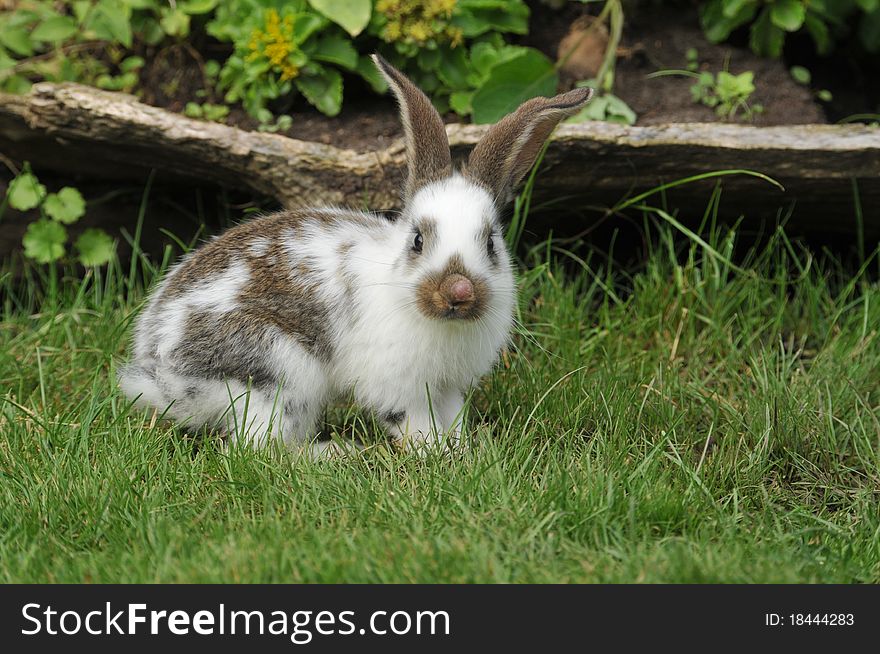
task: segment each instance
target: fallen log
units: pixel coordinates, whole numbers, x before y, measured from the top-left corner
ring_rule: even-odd
[[[397,208],[405,153],[401,140],[377,151],[358,151],[191,119],[138,101],[135,97],[79,85],[40,83],[27,96],[0,95],[0,152],[13,159],[31,161],[35,167],[103,179],[141,179],[154,168],[167,180],[214,183],[270,195],[288,207],[316,204],[340,204],[385,209]],[[786,191],[755,177],[740,176],[724,178],[725,209],[764,221],[795,200],[798,204],[794,220],[810,229],[850,235],[856,227],[852,179],[857,180],[867,235],[880,234],[880,129],[864,125],[807,125],[760,128],[735,124],[673,124],[643,127],[593,122],[560,126],[541,165],[534,202],[558,206],[612,205],[623,196],[675,180],[716,170],[743,169],[758,171],[780,181]],[[447,130],[454,157],[461,159],[486,130],[484,126],[451,124]],[[712,180],[671,191],[670,206],[702,211]]]

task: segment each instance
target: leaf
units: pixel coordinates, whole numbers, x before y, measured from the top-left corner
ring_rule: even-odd
[[[475,123],[493,123],[517,108],[524,101],[539,95],[552,96],[556,90],[558,79],[552,63],[546,56],[534,49],[527,49],[518,56],[492,68],[485,84],[475,93],[472,101],[473,109],[473,118]]]
[[[293,41],[298,45],[302,44],[314,33],[326,25],[326,20],[320,16],[308,13],[298,13],[294,14],[293,37]]]
[[[602,96],[594,97],[588,104],[575,114],[564,121],[566,123],[579,123],[589,121],[604,121],[608,104],[608,96]]]
[[[497,2],[486,2],[482,0],[458,0],[451,24],[461,29],[465,37],[470,38],[494,31],[521,34],[528,33],[529,8],[525,3],[517,1]]]
[[[701,24],[708,40],[713,43],[719,43],[727,39],[732,31],[752,20],[757,10],[757,5],[754,1],[746,4],[740,4],[737,11],[728,16],[725,10],[726,4],[721,0],[714,0],[702,6],[701,13]]]
[[[468,116],[472,111],[472,101],[474,93],[473,91],[458,91],[451,93],[449,101],[451,109],[460,116]]]
[[[8,93],[20,95],[27,93],[32,88],[32,83],[29,79],[22,75],[14,74],[2,81],[2,89]]]
[[[98,266],[108,263],[111,259],[115,250],[115,245],[113,240],[105,231],[95,228],[89,228],[79,236],[74,245],[79,254],[78,258],[81,264],[85,266]]]
[[[744,5],[751,3],[754,4],[754,0],[726,0],[723,4],[723,15],[727,18],[733,18],[742,10]]]
[[[594,99],[576,114],[565,120],[566,123],[575,123],[589,121],[601,121],[613,123],[631,125],[635,123],[637,117],[634,111],[621,99],[611,94],[605,94]]]
[[[827,54],[831,51],[832,42],[828,27],[824,21],[812,14],[808,13],[805,20],[805,26],[816,45],[817,53],[821,55]]]
[[[348,70],[353,70],[357,67],[358,59],[358,54],[351,41],[338,35],[331,34],[324,36],[318,41],[314,51],[311,55],[313,59],[338,65]]]
[[[461,47],[451,49],[444,49],[441,51],[441,57],[436,70],[436,74],[446,87],[451,90],[462,90],[468,88],[468,79],[469,67],[465,49]]]
[[[0,43],[20,56],[31,56],[33,53],[33,46],[29,35],[29,31],[23,27],[4,27],[0,32]]]
[[[784,30],[772,23],[770,16],[770,7],[764,9],[756,22],[751,26],[750,35],[750,47],[757,54],[770,57],[780,57],[785,36]]]
[[[376,93],[385,93],[388,88],[387,83],[382,75],[380,74],[372,60],[367,56],[359,58],[356,69],[358,74],[365,80]]]
[[[195,102],[190,101],[186,103],[184,110],[184,115],[191,118],[199,119],[203,117],[203,110],[201,105]]]
[[[132,44],[132,34],[130,22],[130,8],[120,0],[100,0],[93,10],[87,27],[94,30],[97,38],[104,40],[117,41],[130,48]]]
[[[342,103],[342,78],[339,72],[333,69],[326,69],[322,68],[318,74],[312,75],[303,75],[295,79],[296,86],[307,100],[324,114],[332,117],[339,113]]]
[[[309,5],[318,12],[343,28],[352,36],[356,36],[364,30],[370,21],[372,10],[372,0],[309,0]]]
[[[222,105],[218,105],[207,103],[202,106],[205,119],[216,122],[221,122],[229,115],[229,107]]]
[[[809,85],[811,81],[811,74],[809,70],[801,66],[792,66],[790,69],[791,76],[796,83],[803,85]]]
[[[50,263],[56,261],[64,255],[64,244],[67,239],[67,232],[62,224],[45,219],[41,219],[30,224],[22,240],[25,255],[40,263]]]
[[[142,57],[136,56],[130,56],[123,60],[119,65],[120,71],[124,73],[129,72],[134,72],[141,68],[145,65],[145,61]]]
[[[637,117],[634,111],[622,100],[616,96],[608,94],[608,105],[606,111],[606,120],[609,122],[631,125],[635,124]]]
[[[13,67],[16,63],[15,59],[9,56],[5,50],[0,45],[0,71],[3,71]]]
[[[55,220],[67,224],[71,224],[77,221],[85,212],[85,202],[82,196],[78,190],[72,187],[64,187],[56,193],[52,193],[47,196],[44,205],[44,209],[49,216]]]
[[[25,172],[18,175],[9,185],[7,192],[9,203],[13,208],[22,211],[26,211],[34,208],[39,205],[46,193],[46,189],[32,173]]]
[[[180,5],[179,5],[183,11],[190,15],[205,14],[215,9],[218,3],[218,0],[187,0]]]
[[[162,16],[160,20],[160,24],[164,32],[170,36],[186,37],[189,33],[190,27],[190,16],[179,8],[176,9],[166,8],[162,10]]]
[[[47,19],[42,22],[35,28],[31,34],[31,39],[35,41],[57,42],[62,41],[71,37],[77,32],[77,26],[75,20],[68,16],[62,16],[58,15]]]
[[[773,24],[786,31],[793,32],[798,30],[803,26],[806,14],[805,5],[799,0],[775,0],[770,9],[770,14]]]

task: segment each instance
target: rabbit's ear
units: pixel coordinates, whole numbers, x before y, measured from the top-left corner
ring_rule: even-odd
[[[499,203],[506,203],[511,199],[514,189],[534,164],[543,144],[561,120],[578,112],[592,98],[593,90],[588,88],[578,88],[551,98],[537,97],[527,101],[492,127],[476,145],[469,158],[465,173],[471,179],[488,189]]]
[[[398,102],[405,134],[408,174],[404,191],[404,196],[407,201],[424,185],[449,176],[452,171],[451,155],[443,121],[427,96],[402,73],[391,65],[377,53],[372,58],[378,69],[390,86]]]

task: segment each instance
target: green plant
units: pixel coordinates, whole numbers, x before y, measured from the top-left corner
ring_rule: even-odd
[[[72,187],[64,187],[56,192],[48,193],[46,188],[31,171],[27,163],[24,168],[9,184],[6,197],[9,206],[20,211],[39,209],[41,217],[29,225],[22,241],[25,255],[39,263],[53,263],[64,257],[68,235],[65,225],[76,223],[85,213],[85,202],[79,191]],[[86,266],[99,266],[109,262],[116,247],[109,235],[101,229],[89,228],[82,233],[74,244],[79,262]]]
[[[188,102],[185,107],[184,114],[189,117],[215,122],[224,122],[229,113],[229,107],[225,105],[219,105],[207,103]]]
[[[810,34],[820,55],[830,52],[835,42],[852,37],[850,26],[854,21],[858,24],[855,34],[862,46],[869,52],[880,52],[880,0],[711,0],[701,5],[701,23],[708,39],[714,43],[725,41],[735,29],[749,24],[751,49],[758,54],[773,57],[780,56],[787,34],[803,30]]]
[[[240,102],[248,112],[263,124],[270,124],[276,120],[268,104],[281,98],[290,100],[296,91],[320,111],[331,117],[339,113],[342,104],[343,82],[340,70],[357,72],[362,59],[344,32],[304,0],[289,2],[281,0],[237,0],[221,4],[212,20],[207,25],[208,33],[221,40],[233,42],[234,52],[220,69],[218,86],[224,93],[226,103]]]
[[[709,72],[700,73],[691,89],[692,97],[694,101],[715,109],[717,115],[726,119],[731,119],[741,112],[743,120],[751,120],[754,114],[761,113],[764,108],[759,104],[749,104],[749,100],[755,90],[754,81],[754,72],[746,71],[737,75],[732,74],[727,71],[720,71],[715,75]]]
[[[218,0],[182,0],[171,4],[157,0],[78,0],[59,2],[48,0],[24,0],[13,4],[13,10],[0,13],[0,90],[16,93],[26,92],[34,80],[77,81],[112,90],[131,91],[138,83],[138,72],[145,60],[131,54],[132,47],[138,42],[155,45],[167,37],[182,39],[189,34],[190,17],[212,11]]]
[[[576,241],[522,242],[516,334],[499,367],[474,392],[466,434],[471,448],[421,458],[375,445],[363,453],[319,462],[277,449],[242,449],[208,433],[195,439],[131,407],[118,391],[115,375],[127,326],[143,299],[142,287],[160,279],[164,259],[141,255],[144,277],[132,286],[116,261],[88,276],[64,275],[55,296],[46,298],[38,266],[0,264],[0,553],[0,583],[209,583],[223,582],[300,583],[878,583],[878,512],[877,371],[880,367],[880,287],[870,281],[879,252],[870,250],[858,271],[771,228],[763,247],[719,221],[719,193],[707,203],[700,236],[687,237],[663,215],[630,207],[630,216],[646,226],[645,253],[633,267]],[[325,421],[327,436],[355,434],[375,443],[369,416],[331,406]],[[675,216],[699,221],[701,212],[674,211]],[[841,207],[830,220],[852,221],[847,209]],[[742,268],[729,263],[735,250]]]
[[[717,115],[727,120],[731,120],[739,115],[744,120],[752,120],[755,115],[763,112],[763,105],[749,102],[755,90],[754,73],[750,70],[735,75],[724,69],[715,74],[709,71],[697,72],[693,70],[667,69],[655,72],[647,76],[648,79],[670,75],[690,77],[695,80],[690,90],[693,101],[714,109]],[[689,58],[688,64],[697,63]]]
[[[602,64],[595,79],[578,81],[577,86],[594,88],[597,94],[590,103],[574,116],[565,121],[569,123],[589,121],[600,121],[631,125],[635,123],[637,117],[634,111],[621,99],[613,94],[614,78],[614,70],[616,62],[616,53],[622,34],[624,14],[622,0],[580,0],[584,2],[602,1],[605,3],[602,10],[592,24],[594,26],[607,21],[609,25],[609,38]],[[570,53],[562,56],[561,64]]]
[[[391,61],[407,73],[428,94],[441,112],[452,110],[461,115],[473,115],[475,122],[491,122],[518,105],[521,100],[541,92],[555,92],[557,79],[552,62],[535,49],[506,44],[503,33],[524,34],[528,31],[529,9],[522,0],[430,0],[424,3],[413,0],[378,0],[367,32],[380,40],[379,50]],[[531,88],[534,92],[525,96],[509,82],[510,71],[519,71],[518,79],[523,88]]]
[[[809,87],[812,81],[812,75],[809,70],[801,66],[794,65],[790,69],[790,74],[792,78],[797,84]],[[820,89],[815,91],[816,98],[824,102],[829,102],[834,98],[828,89]]]
[[[608,92],[595,97],[579,112],[565,121],[567,123],[575,123],[587,121],[601,121],[629,125],[633,125],[636,121],[637,117],[634,111],[622,100],[613,94]],[[584,80],[576,86],[597,88],[596,80]]]

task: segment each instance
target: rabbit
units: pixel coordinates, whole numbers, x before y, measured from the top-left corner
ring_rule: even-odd
[[[444,123],[428,98],[408,78],[377,54],[372,58],[397,100],[404,129],[407,172],[403,193],[404,209],[396,217],[342,208],[311,208],[264,215],[233,227],[184,256],[156,286],[135,325],[131,361],[119,370],[120,389],[140,407],[152,408],[190,427],[212,429],[256,447],[276,438],[319,456],[332,450],[332,444],[316,442],[319,419],[328,400],[350,392],[358,405],[374,411],[396,444],[410,448],[434,446],[443,440],[460,438],[464,396],[493,365],[509,339],[516,303],[516,282],[502,232],[501,213],[557,123],[589,102],[592,92],[584,87],[549,98],[532,98],[488,130],[460,171],[454,171]]]

